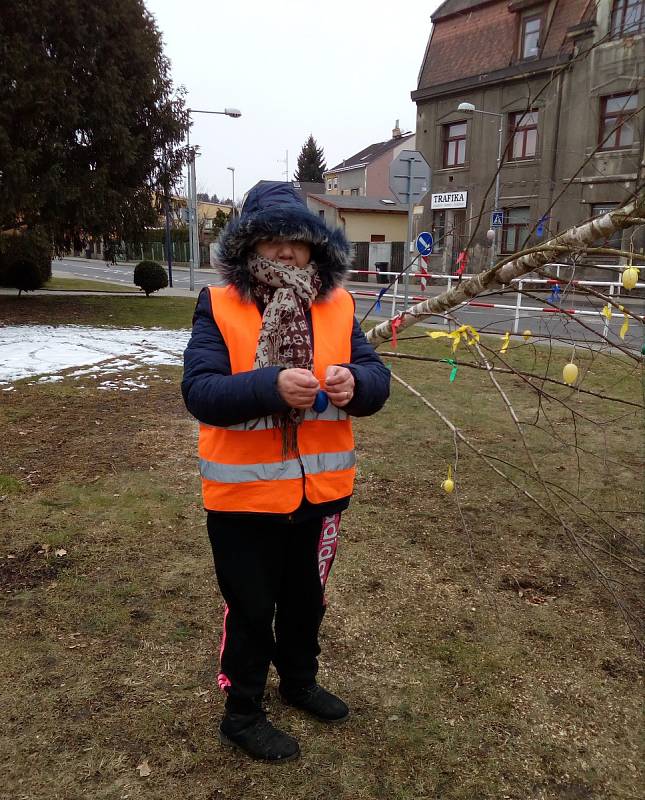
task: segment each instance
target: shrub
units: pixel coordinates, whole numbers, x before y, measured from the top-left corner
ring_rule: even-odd
[[[168,280],[166,272],[162,266],[157,262],[153,261],[141,261],[136,266],[134,272],[134,284],[140,287],[148,297],[151,293],[168,286]]]
[[[25,232],[13,232],[0,236],[0,286],[16,288],[20,291],[32,291],[41,287],[51,278],[51,262],[52,254],[50,242],[42,232],[35,230]]]
[[[44,283],[42,276],[37,264],[33,261],[29,260],[18,259],[11,262],[7,272],[8,284],[10,287],[18,289],[20,295],[24,291],[33,291],[42,287]]]

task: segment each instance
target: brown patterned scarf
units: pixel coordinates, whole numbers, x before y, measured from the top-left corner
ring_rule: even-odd
[[[264,309],[260,334],[253,367],[279,366],[293,368],[313,369],[313,349],[305,312],[314,302],[322,284],[315,265],[311,262],[302,268],[286,265],[255,255],[249,258],[247,266],[251,279],[252,295]],[[273,415],[273,425],[281,430],[283,459],[297,452],[297,430],[304,413],[297,409],[291,409],[288,413]]]

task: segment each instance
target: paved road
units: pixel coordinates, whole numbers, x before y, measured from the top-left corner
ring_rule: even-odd
[[[134,289],[133,282],[134,266],[129,264],[110,265],[103,261],[78,259],[63,259],[54,259],[52,266],[54,275],[61,272],[92,280],[102,280],[127,285]],[[181,268],[173,268],[173,288],[180,290],[189,290],[189,273],[187,269]],[[200,270],[195,273],[196,296],[201,287],[214,281],[214,272],[210,270]]]
[[[564,315],[521,309],[518,330],[530,329],[536,338],[551,336],[562,339],[600,342],[594,331],[603,332],[605,319],[597,314],[592,316],[582,315],[576,317],[592,330],[586,330],[573,319]],[[498,294],[477,297],[475,301],[513,306],[513,309],[495,308],[484,308],[470,305],[462,307],[456,312],[457,318],[483,332],[500,333],[513,329],[515,314],[514,308],[517,297],[516,293]],[[78,259],[60,259],[53,262],[53,273],[62,272],[84,278],[133,285],[133,265],[109,265],[104,262]],[[196,297],[200,288],[206,285],[216,283],[217,278],[213,270],[200,270],[195,273],[195,293],[189,291],[189,271],[184,268],[174,268],[173,273],[173,294]],[[373,298],[366,298],[360,293],[378,291],[381,287],[376,284],[353,283],[349,288],[356,291],[357,313],[359,317],[366,313],[373,302]],[[597,309],[602,303],[594,298],[574,294],[568,295],[563,305],[567,308],[586,310]],[[643,344],[643,326],[630,319],[630,327],[624,342],[629,347],[640,351]],[[609,326],[609,338],[619,343],[618,333],[623,323],[623,315],[615,312]],[[387,318],[392,315],[392,299],[383,298],[381,312],[372,311],[370,316]],[[643,315],[645,311],[645,301],[629,301],[629,308],[634,313]],[[538,307],[542,304],[528,298],[522,298],[522,305]],[[411,287],[411,297],[421,297],[418,287]],[[437,294],[443,287],[429,287],[428,293]],[[396,311],[402,311],[403,305],[400,301]],[[437,317],[436,322],[441,325],[441,319]]]

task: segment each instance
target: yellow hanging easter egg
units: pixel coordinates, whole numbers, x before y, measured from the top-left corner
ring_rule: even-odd
[[[522,334],[523,338],[527,341],[532,337],[532,333],[531,330],[527,329],[525,330],[524,330]]]
[[[444,491],[449,494],[453,492],[454,488],[454,481],[450,478],[448,478],[443,481],[441,485]]]
[[[625,288],[629,290],[633,289],[638,281],[639,274],[637,268],[633,267],[629,267],[623,271],[621,278],[622,284]]]
[[[564,366],[563,371],[563,381],[569,385],[573,385],[577,381],[578,375],[578,367],[573,363],[569,363]]]

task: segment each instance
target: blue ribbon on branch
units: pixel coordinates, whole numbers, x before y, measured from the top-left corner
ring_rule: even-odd
[[[545,223],[550,219],[550,215],[546,214],[539,218],[538,225],[536,231],[536,235],[539,239],[544,235]]]
[[[561,301],[561,288],[557,283],[553,288],[550,296],[549,301],[556,304]]]

